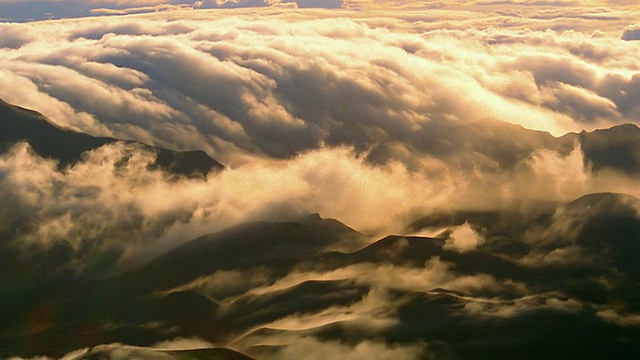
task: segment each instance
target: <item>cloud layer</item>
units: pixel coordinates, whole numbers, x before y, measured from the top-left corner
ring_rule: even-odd
[[[409,221],[436,208],[504,208],[526,201],[566,201],[594,191],[617,191],[637,194],[636,180],[614,172],[596,173],[585,160],[581,147],[568,141],[559,148],[546,148],[555,140],[549,135],[524,131],[511,123],[556,134],[640,121],[639,42],[629,41],[631,11],[613,10],[596,16],[590,8],[546,7],[540,12],[527,10],[535,7],[520,6],[519,13],[507,14],[504,7],[475,4],[486,12],[412,9],[399,11],[393,17],[379,17],[374,10],[363,12],[343,10],[339,19],[329,10],[253,10],[177,11],[146,15],[0,25],[4,36],[0,40],[0,99],[40,111],[58,125],[92,134],[137,140],[177,150],[202,149],[231,168],[207,179],[170,181],[160,171],[142,172],[151,157],[142,151],[118,144],[94,151],[75,167],[62,170],[32,154],[23,144],[2,157],[4,200],[30,219],[12,215],[3,220],[3,229],[22,229],[14,235],[18,242],[43,246],[63,242],[76,252],[115,246],[125,259],[135,259],[150,240],[156,244],[149,257],[199,235],[252,219],[283,219],[314,211],[371,233],[400,232]],[[451,238],[451,245],[463,251],[482,243],[462,229]],[[134,154],[124,168],[118,166],[127,154]]]
[[[244,155],[284,158],[325,146],[353,146],[359,153],[373,149],[377,159],[412,157],[408,154],[432,151],[430,144],[458,140],[450,134],[457,127],[489,117],[556,134],[639,121],[637,67],[638,43],[620,39],[625,26],[614,20],[587,19],[585,24],[567,21],[567,32],[537,30],[536,19],[520,18],[518,27],[496,29],[490,25],[509,20],[505,16],[490,12],[477,21],[458,19],[466,13],[431,12],[429,23],[419,19],[419,10],[383,20],[348,11],[338,20],[329,11],[285,11],[261,10],[259,19],[254,12],[235,10],[233,18],[223,11],[172,12],[142,17],[130,17],[29,24],[3,24],[2,51],[2,99],[41,111],[57,123],[94,134],[109,135],[183,149],[197,148],[206,150],[212,157],[233,165]],[[594,33],[590,26],[600,26],[613,34]],[[438,152],[454,151],[455,145],[438,147]]]

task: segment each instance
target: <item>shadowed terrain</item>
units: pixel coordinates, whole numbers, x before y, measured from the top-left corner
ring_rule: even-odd
[[[7,151],[12,146],[19,142],[27,142],[36,154],[42,157],[56,160],[61,168],[79,162],[83,153],[118,141],[112,138],[92,136],[59,128],[50,122],[40,114],[34,111],[10,105],[0,99],[0,153]],[[157,148],[137,143],[141,147],[156,152],[156,160],[150,165],[150,169],[159,168],[175,175],[196,176],[204,176],[210,172],[222,169],[222,165],[201,151],[194,151],[178,152]]]
[[[325,349],[374,349],[424,358],[460,359],[605,358],[632,359],[640,350],[640,217],[640,199],[620,193],[593,193],[568,201],[557,201],[506,210],[444,209],[412,218],[407,233],[431,232],[436,235],[387,235],[375,240],[338,221],[315,214],[295,216],[286,221],[252,221],[188,240],[126,272],[109,271],[126,251],[115,247],[74,246],[70,241],[21,247],[15,240],[31,226],[29,216],[17,217],[0,231],[0,357],[62,356],[76,350],[77,359],[98,359],[117,355],[142,358],[219,359],[279,358],[301,347],[301,352]],[[447,158],[455,150],[450,144],[472,135],[480,138],[472,151],[495,159],[504,167],[513,167],[541,147],[567,154],[579,141],[588,163],[597,171],[609,169],[637,173],[640,130],[631,125],[556,138],[516,126],[491,122],[486,128],[474,124],[443,135],[444,142],[431,144],[433,154]],[[19,142],[26,142],[39,157],[57,160],[58,171],[67,171],[82,163],[86,153],[117,142],[59,129],[35,112],[0,103],[0,150],[6,154]],[[169,181],[207,178],[223,167],[202,152],[176,152],[130,143],[130,157],[139,151],[151,151],[156,158],[145,170],[165,172]],[[500,156],[498,138],[520,136],[529,139]],[[198,342],[196,347],[161,348],[163,343],[186,340]],[[129,230],[149,221],[132,216]],[[8,204],[3,204],[5,214],[14,214]],[[126,238],[126,230],[116,234]]]

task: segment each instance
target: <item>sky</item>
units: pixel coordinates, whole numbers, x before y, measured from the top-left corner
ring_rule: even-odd
[[[344,3],[340,0],[250,0],[233,0],[175,1],[153,0],[91,0],[87,1],[75,0],[2,0],[0,4],[2,18],[9,21],[27,21],[89,16],[133,14],[181,9],[207,9],[278,6],[302,8],[342,8]]]
[[[477,11],[499,7],[555,8],[582,7],[595,7],[624,8],[633,9],[635,1],[627,0],[588,0],[584,1],[564,0],[547,0],[537,1],[531,0],[479,1],[457,0],[433,1],[402,1],[386,0],[382,1],[360,0],[212,0],[190,1],[175,0],[171,1],[161,0],[89,0],[85,1],[75,0],[0,0],[1,18],[7,21],[27,21],[76,17],[106,15],[119,15],[163,11],[181,9],[219,9],[269,7],[298,8],[348,9],[362,11],[391,9],[445,9],[458,10],[463,9]]]

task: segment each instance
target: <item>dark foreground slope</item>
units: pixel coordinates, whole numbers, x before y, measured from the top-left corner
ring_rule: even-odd
[[[474,250],[463,252],[449,246],[448,231],[436,238],[388,236],[351,253],[333,251],[343,241],[361,241],[361,235],[335,221],[312,217],[284,223],[251,223],[193,240],[135,271],[111,279],[89,282],[72,282],[35,286],[24,293],[15,313],[5,313],[0,334],[0,356],[14,355],[31,356],[38,354],[57,356],[78,348],[118,342],[142,347],[177,338],[199,338],[219,347],[228,347],[256,358],[277,358],[293,339],[316,339],[319,343],[358,344],[375,339],[396,347],[424,344],[423,357],[490,359],[494,358],[633,359],[640,349],[640,294],[637,260],[640,256],[640,223],[636,210],[640,200],[621,194],[592,194],[566,204],[530,223],[526,215],[492,213],[489,217],[466,212],[439,218],[439,225],[456,229],[463,220],[486,240]],[[568,224],[569,232],[561,233],[559,223]]]
[[[182,358],[245,359],[245,354],[254,358],[291,359],[291,347],[303,346],[307,354],[328,346],[342,351],[368,349],[419,349],[418,357],[442,359],[549,359],[635,359],[640,351],[640,200],[626,194],[600,193],[534,211],[452,211],[433,213],[414,222],[412,231],[440,229],[438,237],[390,235],[367,243],[364,236],[339,222],[314,215],[290,221],[248,223],[189,241],[135,270],[107,279],[96,265],[94,273],[51,273],[57,264],[69,262],[69,251],[54,247],[46,252],[18,256],[18,250],[7,245],[11,232],[0,239],[0,357],[45,355],[56,358],[75,350],[88,348],[79,358],[106,358],[118,355],[139,358]],[[589,133],[571,134],[559,139],[506,124],[473,124],[465,129],[441,129],[442,141],[425,150],[443,158],[457,156],[458,145],[466,136],[484,137],[472,151],[495,159],[510,138],[527,138],[509,150],[511,155],[497,160],[504,167],[515,166],[539,147],[567,154],[577,142],[595,171],[614,170],[633,175],[639,170],[640,130],[630,125]],[[0,103],[0,153],[25,140],[39,156],[55,159],[62,171],[82,160],[85,152],[115,143],[116,139],[98,138],[59,129],[34,112]],[[149,170],[159,167],[176,176],[205,176],[220,165],[199,151],[182,153],[136,145],[157,155]],[[202,349],[162,349],[153,346],[173,340],[196,339]],[[113,263],[119,254],[87,251],[88,262]],[[461,248],[456,242],[472,239],[474,246]],[[29,214],[14,223],[27,227]],[[6,214],[11,213],[10,204],[1,204]]]
[[[0,312],[3,321],[0,325],[0,358],[12,355],[29,356],[41,355],[60,356],[72,350],[103,344],[118,343],[145,346],[176,338],[198,338],[218,344],[236,329],[235,321],[225,319],[221,314],[223,308],[208,295],[190,288],[174,289],[195,279],[221,271],[242,270],[253,268],[272,269],[269,274],[275,278],[283,276],[296,264],[306,261],[345,241],[358,241],[362,235],[334,220],[324,220],[315,214],[297,221],[278,223],[262,222],[243,225],[197,239],[178,248],[137,270],[112,279],[70,278],[41,283],[25,282],[0,274],[1,305]],[[249,278],[235,278],[239,283],[220,290],[226,295],[249,290],[252,283]],[[290,311],[284,306],[284,313]]]

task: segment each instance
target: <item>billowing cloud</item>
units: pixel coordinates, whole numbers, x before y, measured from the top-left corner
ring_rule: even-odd
[[[451,249],[460,252],[465,252],[474,250],[485,241],[484,237],[475,230],[469,223],[465,222],[464,224],[451,230],[446,242],[445,243],[445,249]]]
[[[362,360],[374,358],[379,359],[397,359],[402,360],[419,359],[425,351],[425,346],[422,344],[387,344],[379,340],[365,340],[353,345],[339,342],[340,341],[323,341],[313,337],[293,336],[284,337],[268,337],[252,338],[256,345],[265,345],[266,351],[249,351],[248,353],[258,356],[262,359],[284,359],[282,360],[297,359],[303,357],[307,359],[319,359],[336,358],[352,360]],[[272,351],[268,350],[269,345],[278,350]]]
[[[25,30],[23,26],[16,24],[0,24],[0,30],[2,31],[3,35],[2,39],[0,39],[0,48],[11,48],[15,49],[19,48],[33,40],[24,30]]]
[[[351,265],[346,267],[324,272],[307,271],[303,272],[293,272],[271,284],[254,288],[247,293],[260,295],[293,287],[307,281],[327,281],[350,280],[358,284],[363,284],[373,288],[412,292],[426,292],[438,288],[443,288],[469,294],[478,293],[498,293],[504,287],[516,289],[521,292],[527,291],[523,285],[507,281],[502,284],[488,274],[480,274],[469,276],[457,274],[449,269],[452,264],[447,263],[436,257],[426,261],[423,267],[407,267],[388,264],[372,264],[366,263]]]
[[[12,40],[0,54],[3,71],[3,90],[0,96],[10,102],[40,110],[57,123],[91,133],[141,140],[176,149],[201,148],[222,162],[232,165],[246,154],[282,158],[324,146],[353,146],[360,154],[369,151],[371,160],[401,159],[407,164],[415,164],[414,153],[461,155],[457,130],[486,117],[560,134],[570,131],[638,121],[633,56],[638,46],[607,35],[596,37],[577,31],[564,33],[486,28],[471,31],[481,23],[468,23],[465,29],[447,29],[448,19],[457,19],[456,13],[435,12],[433,24],[442,27],[437,31],[412,18],[390,18],[387,23],[352,12],[338,20],[328,11],[303,12],[291,10],[292,17],[286,19],[273,10],[260,10],[266,15],[257,19],[248,11],[237,10],[240,16],[228,17],[222,12],[182,12],[178,15],[158,14],[153,16],[100,19],[89,22],[65,22],[23,26],[20,39]],[[467,152],[470,161],[479,162],[479,155]],[[520,27],[527,29],[527,20]]]
[[[640,26],[636,25],[632,25],[624,29],[622,36],[622,40],[640,40]]]
[[[148,167],[155,157],[139,147],[123,144],[113,144],[88,153],[82,162],[65,170],[57,170],[55,162],[43,159],[32,153],[27,144],[21,144],[0,158],[0,181],[3,185],[0,196],[5,204],[15,204],[0,225],[0,231],[7,234],[22,228],[11,236],[17,244],[48,249],[59,243],[76,252],[126,250],[123,261],[139,262],[136,258],[143,254],[148,259],[184,241],[246,221],[262,219],[288,219],[304,213],[318,212],[347,222],[358,228],[378,231],[392,227],[401,228],[407,217],[442,202],[453,189],[451,180],[446,177],[438,179],[410,172],[400,164],[378,167],[372,166],[346,149],[325,150],[304,154],[290,161],[258,160],[204,179],[189,179],[171,180],[159,170],[150,171]],[[369,210],[365,212],[353,212],[351,204],[358,204]],[[406,198],[421,198],[426,199],[415,204],[406,203]],[[390,207],[394,208],[394,215],[385,211]],[[21,226],[25,220],[29,226]]]
[[[426,160],[423,170],[412,170],[400,162],[394,161],[383,165],[371,163],[349,148],[326,148],[303,153],[291,159],[247,158],[241,165],[201,179],[173,178],[159,170],[150,170],[149,165],[155,160],[155,155],[137,145],[115,143],[87,153],[79,163],[61,170],[54,161],[40,158],[25,144],[19,144],[0,158],[0,197],[4,205],[0,231],[19,248],[56,249],[61,246],[74,255],[67,265],[81,270],[88,266],[86,254],[109,253],[119,259],[119,268],[129,268],[148,260],[187,240],[243,222],[255,220],[288,220],[306,213],[319,213],[326,217],[335,218],[372,235],[403,232],[408,223],[420,216],[445,209],[506,209],[523,201],[567,201],[589,192],[613,190],[637,194],[637,181],[623,175],[612,173],[604,180],[591,172],[578,148],[564,156],[551,151],[535,152],[512,170],[497,174],[490,172],[465,172]],[[544,243],[559,238],[570,240],[569,231],[580,229],[581,214],[567,217],[560,209],[551,225],[531,235],[531,242]],[[483,237],[467,223],[450,234],[447,246],[462,252],[472,250],[483,243]],[[222,274],[199,285],[213,288],[220,299],[239,293],[224,288],[241,274]],[[379,275],[380,280],[395,272]],[[359,210],[352,211],[355,203]]]

